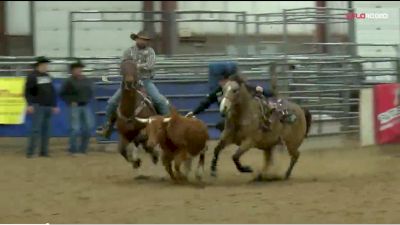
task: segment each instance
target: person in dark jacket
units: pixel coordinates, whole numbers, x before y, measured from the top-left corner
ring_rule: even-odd
[[[93,115],[89,106],[89,104],[93,96],[93,91],[92,82],[82,74],[84,65],[78,60],[70,65],[71,76],[64,83],[61,89],[60,96],[65,103],[69,106],[70,122],[71,128],[70,126],[69,152],[74,156],[78,154],[86,154],[94,124]],[[78,148],[78,139],[80,135],[80,141],[81,141]]]
[[[216,103],[220,104],[220,99],[222,98],[223,92],[223,87],[224,85],[227,81],[230,76],[238,74],[237,73],[237,68],[235,67],[233,68],[228,68],[223,70],[222,75],[222,79],[217,83],[219,84],[217,88],[216,88],[208,94],[206,98],[202,101],[200,103],[194,110],[186,114],[186,117],[190,117],[194,115],[196,115],[204,111],[208,108],[209,108],[211,104]],[[262,94],[266,97],[273,97],[273,93],[258,86],[259,87],[251,87],[249,84],[249,89],[254,90],[254,95],[258,92],[262,92]],[[224,120],[220,120],[216,125],[216,128],[220,130],[221,132],[224,128]]]
[[[50,60],[43,56],[37,58],[36,62],[34,65],[34,71],[27,76],[25,87],[25,97],[28,105],[27,109],[27,113],[32,115],[32,126],[30,132],[26,154],[28,158],[32,158],[39,139],[41,142],[40,152],[39,156],[44,157],[49,157],[48,146],[52,113],[56,114],[60,111],[57,105],[57,101],[56,92],[51,78],[47,72]]]

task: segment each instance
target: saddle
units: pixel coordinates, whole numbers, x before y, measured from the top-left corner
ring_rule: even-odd
[[[264,122],[265,123],[261,125],[264,130],[270,130],[270,125],[274,122],[278,120],[282,123],[292,123],[296,120],[295,115],[290,112],[288,108],[288,101],[281,98],[266,98],[265,96],[261,95],[256,95],[255,98],[258,102],[262,113],[262,118]]]

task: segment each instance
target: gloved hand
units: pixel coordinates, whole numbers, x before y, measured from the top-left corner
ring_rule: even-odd
[[[193,117],[194,116],[193,112],[189,112],[184,116],[187,117]]]

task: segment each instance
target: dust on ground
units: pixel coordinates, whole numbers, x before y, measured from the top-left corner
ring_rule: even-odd
[[[291,180],[259,183],[251,182],[255,174],[241,174],[237,172],[231,159],[234,149],[230,148],[221,153],[217,180],[208,175],[212,151],[208,152],[206,159],[205,185],[176,185],[171,182],[160,164],[154,166],[147,155],[142,154],[143,163],[142,168],[134,172],[131,166],[117,153],[92,151],[88,156],[78,157],[70,157],[65,152],[65,144],[52,144],[52,158],[42,158],[26,159],[23,153],[24,139],[15,139],[11,142],[2,142],[0,149],[0,223],[400,223],[400,146],[394,146],[360,148],[352,146],[345,148],[330,148],[321,142],[319,148],[324,150],[303,151],[296,166]],[[289,163],[287,153],[278,149],[275,154],[274,165],[270,173],[282,175]],[[243,164],[251,165],[256,170],[262,168],[262,152],[258,150],[250,150],[242,159]],[[134,178],[141,175],[150,177],[140,180]]]

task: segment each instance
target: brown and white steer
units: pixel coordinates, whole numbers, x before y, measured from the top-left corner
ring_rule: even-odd
[[[171,109],[171,117],[154,116],[147,119],[137,118],[137,120],[147,124],[146,131],[148,137],[147,144],[150,147],[155,147],[159,144],[162,150],[162,161],[165,168],[172,180],[177,181],[186,180],[190,172],[192,159],[199,155],[199,159],[196,174],[196,179],[201,180],[204,169],[204,155],[207,148],[206,143],[209,137],[208,132],[207,125],[200,120],[193,117],[189,118],[182,116],[175,109]],[[183,162],[185,166],[185,173],[183,174],[180,169]],[[172,161],[174,161],[174,172],[172,168]]]

